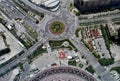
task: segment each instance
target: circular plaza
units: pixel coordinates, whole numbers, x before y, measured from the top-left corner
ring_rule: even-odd
[[[70,67],[52,67],[54,68],[46,69],[38,74],[33,78],[29,81],[97,81],[93,76],[88,73],[76,68]]]

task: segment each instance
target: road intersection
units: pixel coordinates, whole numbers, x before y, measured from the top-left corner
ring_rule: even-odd
[[[76,27],[80,26],[79,25],[79,23],[85,23],[91,21],[89,22],[94,21],[104,20],[106,21],[113,18],[119,17],[119,15],[114,16],[112,17],[108,16],[104,18],[94,19],[80,20],[79,21],[77,16],[71,14],[68,10],[69,4],[68,6],[69,0],[64,1],[66,2],[65,4],[63,0],[61,3],[62,3],[60,9],[58,11],[54,12],[53,13],[49,11],[39,7],[34,4],[33,4],[27,0],[22,0],[23,4],[24,3],[28,6],[34,10],[35,10],[41,13],[41,12],[45,13],[45,17],[43,19],[39,24],[35,24],[33,21],[32,23],[28,17],[27,17],[17,9],[16,10],[15,12],[17,12],[18,15],[17,16],[21,17],[25,22],[30,24],[33,28],[33,25],[38,32],[39,30],[39,34],[40,36],[38,38],[38,42],[35,43],[32,47],[27,50],[28,49],[25,49],[23,54],[20,56],[16,56],[18,57],[14,60],[10,62],[2,67],[0,67],[0,74],[4,73],[7,70],[9,70],[9,68],[15,65],[20,62],[21,62],[22,58],[27,58],[28,55],[32,54],[35,49],[42,44],[46,43],[48,40],[53,39],[51,40],[55,39],[53,40],[62,39],[69,39],[78,50],[79,51],[81,55],[85,55],[86,59],[95,69],[97,73],[101,78],[102,81],[115,81],[110,75],[110,74],[104,67],[100,65],[96,59],[92,54],[78,39],[79,38],[76,38],[74,34],[75,32]],[[52,34],[49,30],[49,23],[53,22],[54,21],[57,20],[64,22],[65,26],[65,30],[62,34],[58,35]],[[3,2],[4,4],[0,3],[1,4],[7,9],[7,8],[9,8],[4,5],[6,3],[13,6],[14,8],[15,6],[15,4],[11,4],[11,3],[15,3],[11,0],[12,1],[4,0]],[[14,18],[15,14],[15,13],[12,13],[11,18]],[[17,2],[19,2],[19,0],[14,0]],[[27,76],[27,73],[25,73],[25,76]],[[25,63],[27,63],[26,61]],[[9,9],[8,10],[9,12]]]

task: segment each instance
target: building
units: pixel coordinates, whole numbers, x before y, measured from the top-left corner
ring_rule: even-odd
[[[106,30],[108,37],[111,41],[120,43],[120,26],[118,25],[114,25],[110,24],[112,25],[108,24],[106,26]]]
[[[55,11],[58,10],[60,2],[60,0],[29,0],[32,2],[46,9],[51,11]]]
[[[96,12],[106,10],[104,9],[118,8],[120,7],[120,0],[74,0],[74,4],[77,9],[85,13],[86,12]]]
[[[10,52],[10,49],[5,45],[7,45],[6,38],[4,34],[4,30],[0,29],[0,56],[1,56],[9,52]]]

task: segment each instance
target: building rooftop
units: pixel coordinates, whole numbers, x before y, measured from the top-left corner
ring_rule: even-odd
[[[118,30],[120,27],[118,25],[114,25],[110,24],[108,26],[109,31],[111,35],[112,36],[114,36],[118,35]]]
[[[37,3],[35,4],[39,4],[44,0],[31,0],[31,1]]]

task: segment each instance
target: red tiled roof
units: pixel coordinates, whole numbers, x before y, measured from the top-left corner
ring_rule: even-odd
[[[99,36],[99,34],[98,29],[94,29],[93,31],[92,29],[92,34],[94,38],[95,36],[95,38]]]

